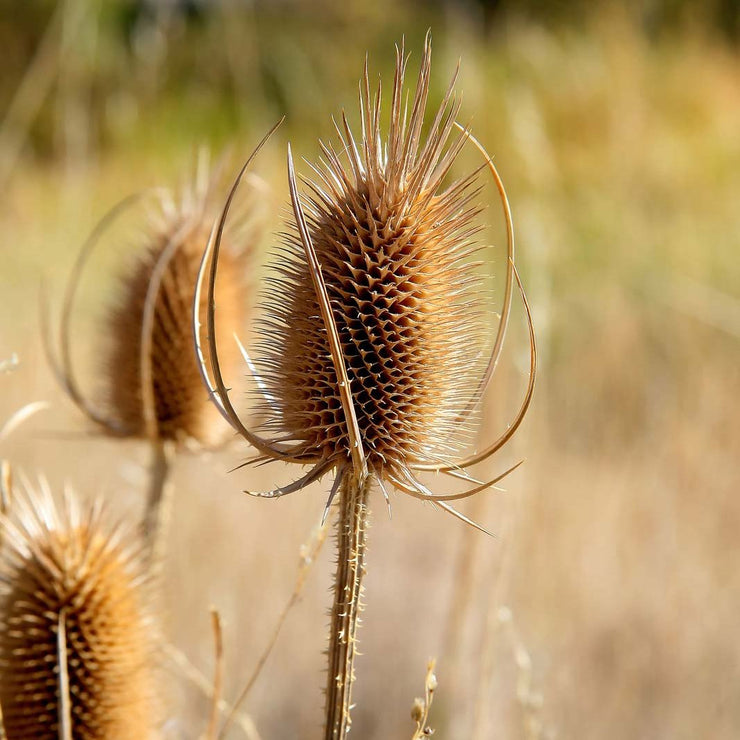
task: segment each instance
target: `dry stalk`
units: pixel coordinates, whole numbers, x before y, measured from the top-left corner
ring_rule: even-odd
[[[499,617],[508,593],[512,576],[512,567],[514,555],[514,543],[522,512],[522,500],[520,496],[508,500],[500,528],[500,537],[499,556],[484,573],[484,580],[488,585],[487,596],[483,605],[484,620],[476,640],[478,647],[478,664],[474,668],[474,679],[475,693],[472,717],[472,728],[465,728],[471,740],[486,740],[490,735],[491,686],[495,668],[495,652],[502,622]]]
[[[476,538],[467,537],[468,532],[462,531],[459,536],[452,578],[452,592],[448,601],[449,607],[443,634],[443,645],[442,654],[446,657],[447,673],[452,691],[451,701],[453,706],[460,708],[462,701],[462,692],[468,690],[464,685],[464,676],[469,674],[470,667],[465,655],[464,635],[468,634],[467,623],[472,605],[478,597],[475,586],[480,540]],[[477,496],[471,504],[470,515],[476,521],[484,518],[486,499]]]
[[[11,175],[21,155],[32,123],[47,96],[52,89],[65,56],[74,48],[74,43],[90,7],[83,3],[77,3],[73,13],[68,13],[67,3],[59,2],[46,28],[33,58],[30,62],[23,77],[8,106],[0,127],[0,186],[6,188]]]
[[[330,740],[345,738],[351,727],[352,687],[355,678],[354,665],[357,643],[357,630],[362,607],[363,579],[365,572],[366,542],[368,523],[368,500],[371,484],[371,478],[358,479],[345,474],[342,480],[337,525],[337,566],[334,587],[334,601],[331,613],[326,694],[326,714],[325,739]]]
[[[160,568],[163,562],[171,512],[174,488],[169,478],[174,451],[171,445],[158,438],[151,441],[151,457],[147,497],[144,515],[141,525],[142,535],[149,548],[149,561],[153,567]]]
[[[438,684],[435,672],[436,661],[432,658],[427,665],[427,672],[425,680],[425,694],[424,698],[416,698],[412,707],[411,715],[416,725],[415,731],[411,740],[421,740],[430,737],[434,734],[434,730],[429,726],[428,721],[430,711],[436,689]]]
[[[215,696],[213,682],[200,671],[181,650],[170,644],[165,643],[162,648],[164,654],[181,675],[185,678],[212,702]],[[254,722],[251,717],[239,711],[225,699],[219,698],[217,702],[218,709],[221,714],[228,714],[231,723],[237,725],[248,740],[262,740]]]
[[[276,644],[287,616],[298,601],[303,590],[307,576],[321,549],[326,539],[327,529],[323,522],[313,531],[310,541],[301,547],[300,563],[296,580],[292,593],[280,614],[274,628],[271,636],[244,688],[235,702],[219,733],[219,740],[225,736],[238,714],[238,710],[255,684]]]
[[[211,611],[213,635],[214,635],[214,676],[212,684],[213,688],[213,693],[208,727],[205,734],[206,740],[216,740],[217,734],[219,714],[219,705],[223,688],[223,637],[220,616],[217,610],[213,609]]]

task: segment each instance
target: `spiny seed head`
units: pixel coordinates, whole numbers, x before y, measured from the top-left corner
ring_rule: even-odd
[[[339,335],[367,465],[380,478],[393,477],[400,467],[446,459],[464,442],[466,412],[484,352],[484,307],[479,265],[474,261],[477,207],[472,203],[476,194],[474,175],[447,184],[446,176],[466,140],[464,134],[452,135],[459,104],[448,92],[426,135],[422,136],[429,85],[431,48],[427,43],[410,112],[403,107],[402,95],[406,58],[400,49],[392,93],[390,127],[384,140],[380,130],[380,89],[372,99],[366,69],[361,89],[362,138],[357,144],[345,119],[337,129],[346,163],[331,145],[322,145],[323,156],[314,169],[316,176],[304,205],[309,233],[318,259]],[[351,455],[346,422],[325,328],[299,236],[295,233],[286,235],[272,294],[268,294],[261,340],[262,366],[274,412],[269,424],[280,438],[296,441],[293,456],[307,462],[333,461],[341,466]]]
[[[211,213],[204,202],[192,207],[170,208],[150,231],[148,247],[122,281],[119,298],[107,320],[107,329],[110,339],[104,370],[106,403],[114,425],[125,436],[150,437],[145,413],[146,403],[142,388],[151,388],[156,434],[159,439],[182,441],[190,438],[205,445],[217,440],[218,430],[217,415],[203,387],[193,344],[192,315],[196,279],[204,247],[208,241],[212,224]],[[239,355],[233,335],[241,330],[244,302],[244,252],[236,254],[234,232],[225,236],[217,300],[222,307],[218,331],[220,359],[227,372],[239,365]],[[142,362],[142,345],[150,376],[147,385]],[[152,321],[147,332],[148,303],[153,303]]]
[[[15,498],[13,519],[2,518],[3,553],[0,562],[0,700],[7,737],[17,740],[57,740],[59,733],[60,699],[60,654],[66,654],[71,737],[87,740],[139,740],[153,737],[158,713],[153,684],[153,622],[140,551],[122,532],[104,528],[98,506],[83,512],[71,501],[59,512],[48,494],[33,493]],[[60,652],[60,616],[67,638]]]

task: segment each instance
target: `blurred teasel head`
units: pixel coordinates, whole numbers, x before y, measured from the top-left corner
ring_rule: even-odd
[[[119,203],[104,217],[82,249],[66,289],[59,329],[59,355],[55,357],[47,331],[46,345],[51,364],[63,388],[84,414],[108,435],[178,442],[190,441],[205,446],[218,442],[223,430],[203,388],[193,346],[192,323],[193,298],[200,259],[213,225],[216,178],[207,176],[206,168],[200,167],[195,180],[178,197],[165,189],[132,196]],[[145,196],[156,197],[145,230],[135,247],[134,262],[118,278],[118,285],[104,321],[98,370],[99,402],[94,404],[81,390],[73,371],[70,353],[70,319],[80,277],[93,249],[111,224]],[[248,204],[224,237],[223,275],[218,293],[225,309],[218,329],[223,363],[228,368],[236,368],[241,358],[233,337],[242,329],[245,308],[246,266],[259,236]]]
[[[360,86],[361,137],[355,136],[345,115],[335,125],[339,146],[323,143],[306,196],[298,193],[290,151],[287,159],[294,221],[277,258],[263,305],[255,378],[263,397],[267,436],[248,430],[235,414],[218,367],[205,362],[207,380],[224,416],[259,450],[259,457],[311,465],[310,471],[292,484],[260,495],[274,497],[299,489],[332,470],[338,483],[346,474],[370,475],[410,495],[435,501],[454,514],[447,501],[470,495],[498,481],[476,482],[468,492],[435,496],[417,478],[418,471],[441,471],[474,482],[464,469],[489,457],[509,440],[525,416],[532,394],[535,370],[534,337],[530,319],[531,371],[524,402],[506,432],[480,452],[466,457],[463,452],[472,435],[477,410],[501,352],[517,276],[514,265],[513,228],[504,188],[491,160],[469,130],[456,123],[461,103],[454,93],[455,74],[437,110],[427,118],[432,46],[427,36],[417,82],[410,104],[403,94],[407,60],[403,47],[397,50],[396,69],[390,99],[390,123],[385,137],[381,130],[381,86],[372,92],[366,63]],[[505,289],[498,327],[489,333],[486,318],[492,315],[481,271],[485,248],[481,243],[480,174],[489,171],[501,196],[508,234]],[[455,179],[451,172],[464,146],[470,143],[485,157],[482,168]],[[202,281],[210,264],[209,291],[213,289],[219,256],[218,233],[205,259]],[[209,334],[215,327],[212,299],[208,310]],[[229,208],[228,201],[219,224],[223,229]],[[215,341],[206,348],[215,357]]]
[[[57,508],[44,485],[35,490],[28,489],[15,496],[12,514],[0,517],[3,545],[0,566],[0,703],[5,730],[9,738],[43,740],[67,738],[135,740],[153,737],[160,719],[155,687],[155,619],[143,566],[142,549],[131,534],[105,525],[99,506],[83,507],[68,495],[63,506]]]

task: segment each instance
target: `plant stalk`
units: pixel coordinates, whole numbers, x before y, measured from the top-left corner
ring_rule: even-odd
[[[172,488],[168,481],[171,464],[172,452],[162,440],[152,440],[152,455],[149,472],[149,483],[146,506],[141,528],[148,552],[149,563],[151,567],[161,564],[170,516]]]
[[[372,477],[368,475],[360,477],[350,471],[342,480],[340,492],[340,510],[337,525],[337,551],[338,555],[328,652],[328,669],[326,695],[326,713],[325,740],[344,740],[350,729],[351,691],[355,676],[354,672],[359,616],[362,609],[362,581],[365,573],[366,541],[368,522],[368,513],[367,501]]]

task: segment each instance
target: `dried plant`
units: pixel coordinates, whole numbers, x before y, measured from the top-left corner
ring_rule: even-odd
[[[264,400],[269,438],[248,429],[233,410],[217,360],[213,295],[219,259],[220,241],[232,198],[251,157],[237,178],[203,262],[196,303],[207,271],[209,361],[204,356],[203,375],[224,417],[259,451],[255,461],[278,460],[312,466],[308,473],[289,485],[256,495],[273,498],[297,491],[332,471],[335,476],[326,511],[339,491],[338,556],[329,644],[325,738],[336,740],[349,732],[352,688],[366,550],[369,491],[376,480],[387,499],[386,482],[405,494],[430,502],[471,524],[448,503],[489,488],[514,468],[485,483],[474,479],[465,469],[486,459],[506,444],[521,423],[532,397],[536,358],[531,320],[526,302],[531,344],[531,370],[526,395],[516,416],[503,435],[480,452],[459,459],[472,428],[476,409],[498,362],[509,317],[514,281],[519,281],[513,263],[513,229],[504,188],[489,157],[468,130],[455,123],[461,105],[453,95],[454,79],[423,136],[430,78],[431,45],[428,37],[410,110],[402,99],[407,59],[403,48],[398,50],[388,135],[383,139],[380,124],[381,91],[371,94],[367,64],[360,88],[362,138],[357,142],[344,115],[336,129],[342,152],[324,143],[309,197],[299,197],[289,146],[288,171],[295,228],[286,238],[264,308],[256,381]],[[508,258],[501,320],[493,342],[486,342],[486,301],[479,273],[477,172],[448,183],[451,168],[467,141],[478,147],[501,195],[507,225]],[[434,494],[416,477],[419,471],[439,471],[473,484],[466,492]]]
[[[428,662],[425,683],[425,693],[424,698],[416,698],[412,707],[411,716],[416,725],[414,734],[411,740],[421,740],[430,737],[434,734],[434,730],[428,725],[429,714],[433,700],[438,684],[435,672],[436,661],[433,659]]]
[[[209,445],[218,441],[219,426],[213,423],[213,408],[203,390],[192,342],[191,313],[195,282],[204,246],[208,241],[210,225],[203,212],[190,215],[180,212],[170,216],[151,237],[151,245],[129,274],[122,281],[119,299],[107,319],[111,340],[102,375],[106,382],[107,406],[114,424],[126,436],[153,438],[178,443],[192,440],[202,445]],[[234,365],[239,354],[231,335],[240,329],[243,313],[242,267],[232,251],[227,251],[221,285],[225,320],[219,330],[225,346],[233,349],[230,357],[224,356],[224,361]]]
[[[90,254],[111,222],[140,198],[136,195],[121,202],[103,219],[81,251],[67,286],[59,328],[59,359],[53,353],[47,331],[46,345],[50,363],[67,394],[91,421],[106,434],[117,437],[147,439],[153,450],[149,493],[143,529],[155,550],[154,537],[161,539],[166,510],[163,498],[172,449],[183,445],[210,446],[222,439],[224,430],[202,386],[192,338],[191,309],[201,254],[208,239],[213,218],[214,181],[201,172],[177,201],[168,191],[156,191],[157,206],[142,242],[136,263],[120,279],[120,289],[104,323],[104,355],[99,364],[99,375],[104,389],[102,403],[95,405],[83,395],[72,368],[69,345],[71,312],[81,274]],[[245,263],[253,248],[256,235],[248,230],[254,225],[245,212],[227,235],[219,297],[226,309],[218,330],[224,365],[236,367],[240,354],[232,337],[240,330],[244,316]]]
[[[37,492],[27,489],[14,497],[13,515],[0,518],[4,541],[0,570],[2,586],[0,597],[0,700],[7,736],[14,739],[55,740],[63,737],[107,740],[142,739],[152,737],[158,724],[159,710],[154,691],[154,624],[140,544],[121,529],[105,527],[99,505],[84,509],[68,496],[61,510],[54,505],[49,490],[42,486]]]

